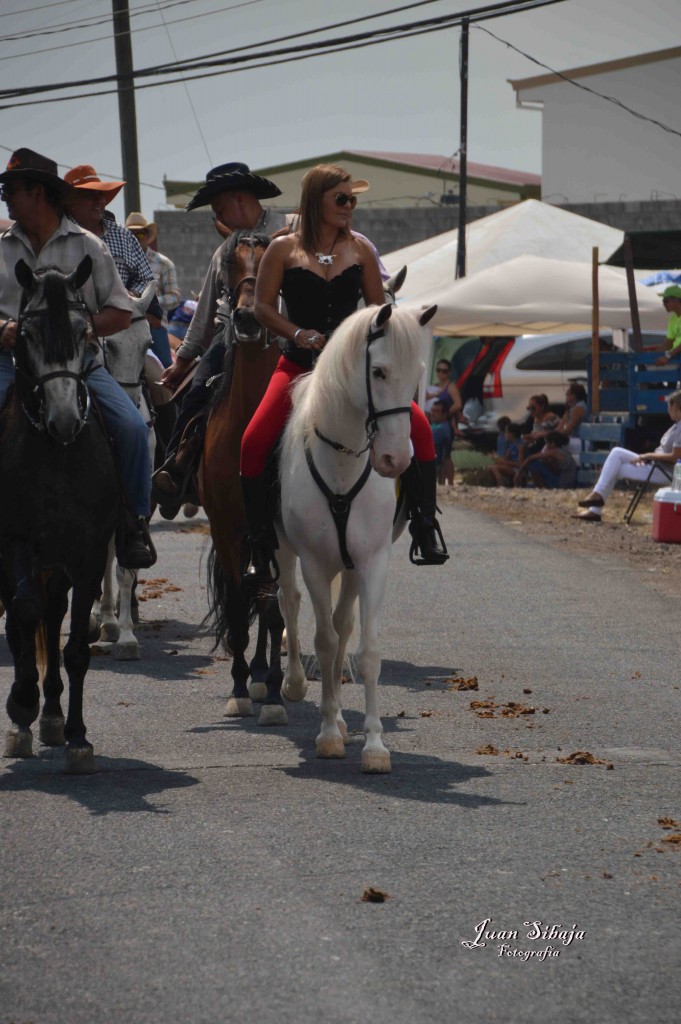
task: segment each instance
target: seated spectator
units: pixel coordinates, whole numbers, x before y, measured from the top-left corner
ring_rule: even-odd
[[[501,417],[497,422],[497,426],[504,420],[508,421],[503,433],[504,443],[503,453],[493,456],[494,462],[489,467],[489,473],[494,483],[498,486],[513,486],[514,477],[524,459],[524,447],[521,440],[520,425],[511,423],[508,417]]]
[[[534,454],[541,451],[549,431],[556,430],[560,421],[560,417],[550,409],[548,397],[544,394],[531,396],[526,410],[532,415],[532,426],[529,432],[523,432],[523,440],[526,446],[526,455]]]
[[[452,486],[454,475],[454,468],[451,458],[451,449],[453,437],[453,431],[448,419],[446,402],[436,398],[431,409],[431,426],[436,454],[437,482],[446,484],[448,488]]]
[[[541,451],[530,455],[524,459],[519,468],[515,478],[516,484],[520,483],[528,473],[537,488],[553,489],[574,487],[576,478],[576,465],[572,456],[567,449],[568,437],[556,430],[552,430],[547,433],[544,445]]]
[[[588,522],[600,522],[602,510],[618,479],[645,481],[650,473],[650,462],[656,462],[674,465],[681,457],[681,391],[676,391],[667,397],[668,413],[673,422],[672,426],[662,437],[655,451],[641,454],[619,447],[613,448],[608,455],[592,492],[577,504],[586,511],[574,514],[572,518],[578,518]],[[652,483],[668,484],[668,478],[659,470],[655,469],[650,479]]]
[[[506,434],[507,427],[512,424],[509,416],[501,416],[496,423],[498,434],[496,444],[496,454],[501,457],[504,457],[506,453],[508,442]]]
[[[587,414],[587,394],[585,388],[580,383],[570,383],[566,393],[566,406],[565,411],[556,428],[560,432],[566,435],[569,439],[568,450],[573,453],[579,453],[581,449],[581,443],[578,436],[579,427]]]

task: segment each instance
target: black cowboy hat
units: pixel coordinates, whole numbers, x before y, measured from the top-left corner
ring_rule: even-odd
[[[187,205],[185,210],[190,211],[199,207],[209,205],[212,198],[220,193],[228,191],[243,191],[251,193],[258,199],[272,198],[281,195],[281,190],[270,180],[252,172],[245,163],[231,162],[216,167],[209,171],[206,177],[206,182],[200,187]]]
[[[58,166],[56,162],[27,148],[20,148],[13,153],[8,161],[6,170],[0,174],[0,183],[9,182],[14,180],[27,179],[51,186],[65,198],[71,191],[70,187],[58,174]]]

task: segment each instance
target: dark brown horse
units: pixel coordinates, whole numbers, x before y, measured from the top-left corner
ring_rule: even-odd
[[[0,596],[7,609],[6,633],[14,664],[14,680],[6,706],[11,723],[5,753],[8,758],[32,756],[32,724],[40,714],[39,654],[45,654],[46,669],[43,681],[44,704],[39,725],[43,744],[65,747],[65,770],[84,773],[95,768],[92,746],[87,739],[83,715],[83,686],[90,659],[88,640],[89,614],[104,572],[109,544],[119,513],[119,491],[112,453],[103,431],[90,411],[88,390],[88,315],[78,291],[91,274],[92,260],[87,256],[69,276],[52,267],[35,273],[21,260],[15,271],[24,291],[19,333],[14,353],[17,374],[14,395],[0,418],[0,587]],[[69,593],[72,589],[69,639],[62,654],[69,683],[68,715],[65,721],[60,700],[64,689],[60,671],[60,630],[67,611]]]
[[[249,641],[249,603],[241,588],[241,578],[248,562],[247,528],[242,499],[239,466],[242,435],[264,394],[280,354],[277,345],[270,344],[266,333],[257,322],[253,313],[255,280],[258,264],[269,242],[268,236],[241,230],[230,236],[223,255],[223,268],[230,289],[232,365],[216,389],[207,425],[200,478],[203,505],[209,518],[213,547],[209,560],[211,615],[216,645],[226,638],[233,653],[232,675],[234,686],[226,711],[227,716],[239,717],[253,714],[252,699],[265,699],[259,724],[286,724],[286,714],[280,694],[281,679],[280,653],[283,625],[275,597],[263,598],[259,605],[259,633],[258,654],[262,657],[263,642],[268,632],[271,644],[270,662],[264,684],[247,686],[249,678],[256,675],[255,659],[248,665],[245,654]]]

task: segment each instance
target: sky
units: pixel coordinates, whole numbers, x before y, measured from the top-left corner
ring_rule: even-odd
[[[450,30],[294,63],[136,91],[142,211],[150,220],[155,210],[165,208],[163,178],[201,181],[212,166],[240,159],[255,169],[336,152],[341,149],[455,154],[459,146],[459,29]],[[468,161],[541,173],[541,114],[515,108],[515,95],[508,81],[544,73],[528,56],[557,71],[678,45],[678,0],[567,0],[545,8],[486,21],[482,27],[500,37],[502,43],[478,27],[470,28]],[[191,0],[130,0],[134,67],[143,68],[296,33],[403,6],[405,0]],[[31,86],[115,73],[111,18],[111,0],[2,0],[0,7],[0,88]],[[1,110],[0,165],[18,148],[25,145],[58,161],[61,174],[74,165],[90,162],[104,179],[122,176],[117,97],[112,95]],[[436,0],[426,5],[328,33],[333,36],[459,12],[475,6],[462,0]],[[121,195],[110,207],[120,221],[125,214]]]

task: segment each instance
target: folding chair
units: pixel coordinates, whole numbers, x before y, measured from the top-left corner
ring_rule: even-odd
[[[656,469],[659,469],[667,479],[671,482],[673,475],[673,467],[671,464],[652,461],[650,466],[650,470],[645,479],[636,483],[630,502],[623,516],[623,521],[629,525],[641,499],[645,493],[651,481],[651,478]]]

